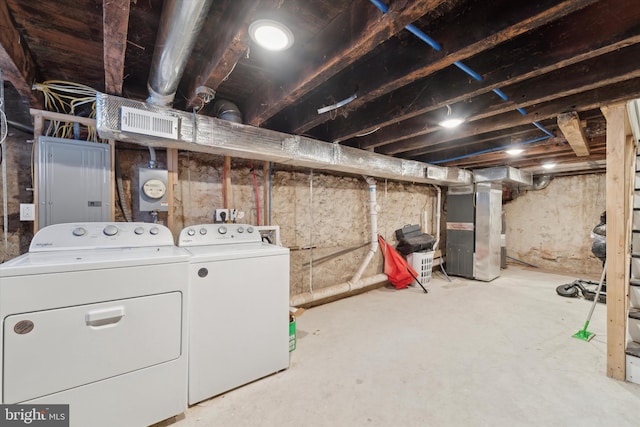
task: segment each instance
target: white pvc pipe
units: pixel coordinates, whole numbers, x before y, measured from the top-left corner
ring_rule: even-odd
[[[376,182],[374,178],[365,176],[364,178],[369,185],[369,211],[370,219],[371,241],[369,252],[366,255],[357,271],[350,281],[352,283],[357,283],[361,278],[366,268],[376,253],[378,248],[377,229],[377,205],[376,186]]]
[[[437,192],[436,211],[436,227],[435,231],[436,235],[436,239],[433,246],[433,251],[437,251],[440,240],[440,232],[441,210],[441,189],[439,186],[433,185]]]
[[[354,290],[360,289],[387,281],[389,277],[385,274],[378,274],[364,279],[362,279],[355,283],[351,281],[328,287],[323,288],[310,292],[299,294],[290,298],[290,306],[296,307],[324,299],[348,293]]]
[[[295,307],[328,298],[348,293],[354,290],[384,282],[388,280],[387,274],[378,274],[362,280],[362,275],[376,253],[378,248],[377,231],[377,207],[376,182],[374,178],[365,176],[364,178],[369,185],[369,207],[371,238],[369,250],[352,279],[343,283],[296,295],[290,298],[290,305]]]

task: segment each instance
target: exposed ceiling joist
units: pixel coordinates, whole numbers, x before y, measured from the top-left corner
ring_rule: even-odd
[[[594,143],[603,133],[606,124],[599,107],[640,97],[640,11],[635,0],[539,0],[531,2],[464,0],[314,0],[216,0],[209,10],[179,86],[176,108],[192,112],[200,103],[194,89],[203,85],[215,90],[217,96],[235,103],[249,123],[274,131],[292,133],[406,159],[449,164],[496,166],[546,159],[560,154],[562,161],[591,161],[602,154]],[[121,92],[130,99],[146,99],[146,88],[164,0],[147,0],[128,3],[124,0],[58,0],[54,2],[4,1],[14,34],[1,42],[21,40],[29,49],[42,80],[68,80],[113,93]],[[296,40],[289,50],[270,52],[247,40],[249,23],[255,19],[272,19],[288,26]],[[559,114],[579,112],[590,154],[578,158],[556,125]],[[459,128],[448,130],[439,125],[449,107],[467,120]],[[516,143],[533,149],[519,159],[510,158],[502,148]],[[347,98],[353,101],[319,116],[319,107],[334,105]],[[129,6],[128,36],[117,12]],[[15,57],[0,64],[7,71],[20,62]],[[215,115],[213,108],[203,108],[199,115]],[[30,81],[23,76],[23,92],[29,92]],[[126,43],[126,54],[122,53],[121,43]],[[473,71],[458,70],[462,65]]]
[[[425,120],[421,115],[430,111],[441,110],[447,105],[458,102],[542,75],[576,63],[598,57],[632,44],[640,42],[640,36],[634,34],[640,22],[640,8],[624,15],[616,25],[606,25],[598,19],[605,14],[610,2],[595,4],[558,21],[555,26],[562,31],[554,32],[545,27],[527,34],[518,39],[503,44],[468,62],[471,67],[485,76],[483,82],[463,81],[457,73],[441,72],[407,86],[386,97],[380,98],[363,107],[356,117],[338,118],[331,123],[332,132],[325,139],[333,141],[351,138],[367,129],[372,129],[381,125],[386,126],[368,137],[355,140],[348,144],[368,148],[375,147],[420,134],[425,134]],[[511,61],[515,51],[523,60]],[[621,3],[626,0],[611,0],[611,2]],[[583,28],[589,28],[594,31],[585,32]],[[498,96],[491,94],[498,101]]]
[[[520,168],[525,168],[539,165],[544,162],[552,162],[556,164],[575,163],[580,163],[584,162],[584,158],[578,158],[568,144],[560,138],[556,138],[546,141],[528,145],[525,154],[511,158],[508,162],[509,165]],[[489,153],[473,156],[452,161],[447,163],[458,167],[475,168],[490,165],[505,155],[500,152],[489,152]],[[589,159],[591,161],[603,160],[606,155],[606,140],[605,136],[599,136],[590,140],[593,149]]]
[[[228,9],[218,22],[205,26],[202,31],[202,36],[208,40],[208,50],[205,54],[206,59],[201,62],[197,70],[188,81],[183,84],[186,89],[187,109],[202,108],[202,102],[197,95],[197,88],[202,86],[215,90],[232,71],[239,60],[247,50],[249,43],[247,29],[249,22],[260,4],[259,0],[255,2],[234,1],[229,4]]]
[[[313,63],[303,69],[298,78],[284,86],[269,84],[262,88],[245,112],[246,122],[253,125],[260,125],[279,111],[297,101],[306,94],[375,48],[380,44],[429,11],[446,0],[417,0],[408,4],[404,1],[393,3],[387,13],[383,15],[366,0],[354,0],[351,4],[318,39],[319,47],[315,47],[318,63]],[[330,43],[323,44],[325,40],[335,37],[336,33],[344,34],[346,43],[336,46]]]
[[[16,28],[15,24],[7,5],[6,1],[0,1],[0,65],[6,79],[9,80],[20,95],[29,99],[32,105],[37,105],[39,101],[32,89],[32,84],[35,82],[37,73],[36,65],[31,53],[20,33]]]
[[[130,0],[103,0],[103,37],[105,88],[105,92],[115,95],[121,95],[123,85],[125,56],[127,40],[130,6]]]
[[[564,1],[550,8],[548,3],[558,3],[547,0],[545,2],[528,2],[498,1],[474,3],[460,16],[445,16],[445,22],[434,25],[440,30],[430,35],[444,47],[439,53],[423,43],[419,60],[413,62],[407,71],[407,63],[396,58],[402,58],[402,52],[395,46],[390,47],[389,61],[381,63],[379,57],[360,65],[357,69],[346,74],[345,78],[350,78],[350,74],[358,77],[359,97],[347,106],[346,110],[357,108],[378,97],[445,68],[495,46],[503,42],[575,11],[594,2],[594,0]],[[313,107],[318,108],[324,100],[316,96],[302,109],[303,115],[296,115],[287,125],[287,130],[296,133],[303,133],[329,120],[330,114],[318,115]],[[470,78],[458,69],[450,69],[451,75],[457,77],[459,83],[466,82]],[[478,17],[498,17],[507,15],[511,19],[496,19],[496,25],[486,26],[486,20]],[[382,65],[385,69],[384,75],[389,76],[387,81],[380,82],[380,73],[373,70],[381,70]],[[413,91],[414,100],[420,94],[429,94],[423,88],[419,92]],[[339,88],[345,86],[346,82],[336,82],[333,86]],[[410,47],[411,52],[415,57],[415,48]]]
[[[589,143],[582,128],[580,119],[577,112],[573,111],[559,115],[557,121],[559,127],[568,142],[578,157],[587,156],[590,154]]]
[[[430,152],[433,147],[442,144],[448,144],[456,140],[516,126],[531,124],[532,119],[540,121],[555,118],[558,111],[586,111],[595,109],[607,102],[613,104],[631,98],[640,96],[640,77],[609,86],[555,100],[542,104],[531,110],[526,117],[514,111],[474,122],[461,125],[454,133],[441,131],[424,137],[421,146],[415,148],[415,150],[403,153],[401,157],[412,158]],[[580,108],[576,108],[579,104]]]

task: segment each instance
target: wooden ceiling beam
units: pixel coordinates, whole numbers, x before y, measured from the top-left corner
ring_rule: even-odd
[[[11,83],[21,96],[29,99],[31,106],[39,106],[40,101],[33,91],[31,86],[36,82],[37,68],[34,59],[20,32],[16,26],[10,12],[6,1],[0,1],[0,67],[3,72],[3,77]]]
[[[398,47],[391,44],[387,54],[388,60],[381,61],[381,56],[377,55],[356,69],[345,72],[340,81],[333,82],[327,87],[335,92],[345,87],[354,87],[344,81],[357,75],[358,97],[346,107],[344,111],[351,111],[374,99],[450,66],[455,62],[464,60],[483,51],[490,49],[507,40],[551,22],[592,3],[594,0],[567,1],[517,2],[502,0],[498,1],[473,3],[460,15],[449,14],[441,20],[429,23],[431,30],[429,35],[442,44],[443,49],[439,52],[416,40],[407,47],[408,54],[404,55]],[[329,120],[330,114],[317,115],[316,109],[324,104],[330,92],[320,93],[299,109],[296,115],[290,118],[287,130],[293,133],[303,133]],[[470,78],[461,71],[450,69],[451,74],[457,78],[459,82],[465,82]],[[414,100],[424,89],[413,93]],[[407,56],[407,62],[397,59]],[[384,68],[384,73],[375,71]],[[485,24],[492,21],[492,25]]]
[[[504,139],[514,137],[518,138],[522,134],[530,133],[534,128],[529,124],[528,124],[500,130],[494,132],[490,132],[479,135],[475,135],[464,138],[458,139],[455,141],[456,145],[477,144],[487,141],[492,141],[498,139]],[[428,147],[428,152],[435,150],[434,146],[438,146],[437,142],[431,145],[426,145],[426,139],[425,134],[404,140],[403,143],[411,144],[419,147],[419,149],[399,154],[399,157],[408,158],[425,154]],[[449,145],[445,143],[441,145],[442,149],[450,149]]]
[[[434,151],[415,158],[428,163],[440,162],[449,159],[464,158],[468,156],[478,157],[483,155],[483,158],[493,156],[509,158],[509,156],[505,153],[506,147],[510,146],[510,140],[495,140],[476,144],[469,143],[462,145],[456,143],[454,147],[449,144],[433,147]],[[545,146],[547,151],[550,146],[566,145],[566,141],[561,138],[549,138],[544,140],[532,142],[520,146],[529,154],[538,147]],[[535,140],[541,138],[540,134],[529,133],[527,138],[523,142]]]
[[[438,144],[430,147],[428,153],[424,153],[419,156],[402,155],[401,157],[406,158],[420,159],[420,161],[431,162],[447,158],[456,157],[475,152],[508,147],[520,143],[540,138],[540,131],[531,126],[527,126],[528,131],[519,133],[516,138],[506,137],[492,137],[482,135],[455,141],[455,144],[449,143]],[[542,142],[534,142],[529,144],[525,144],[526,147],[535,146]],[[555,138],[550,139],[560,142],[562,140]],[[494,135],[497,133],[490,133],[484,135]],[[550,141],[544,140],[548,143]]]
[[[525,167],[538,166],[546,160],[560,163],[594,161],[604,159],[606,154],[606,143],[604,135],[592,139],[591,142],[595,149],[590,156],[578,159],[567,144],[558,143],[559,139],[545,141],[527,146],[526,152],[519,156],[515,157],[509,156],[503,151],[499,151],[472,156],[454,161],[443,163],[441,165],[469,168],[475,168],[489,166],[494,166],[500,164],[521,168]]]
[[[316,45],[309,49],[316,52],[317,62],[304,67],[298,78],[282,86],[271,83],[261,88],[245,111],[246,123],[258,126],[278,112],[289,106],[345,68],[349,66],[426,13],[447,0],[417,0],[412,2],[402,1],[395,1],[391,3],[388,13],[383,15],[367,0],[355,0],[347,7],[345,12],[335,19],[330,28],[317,38]],[[345,43],[338,46],[332,43],[324,43],[328,39],[334,39],[336,30],[344,34]]]
[[[125,54],[127,45],[128,28],[130,9],[130,0],[103,0],[103,48],[105,92],[114,95],[121,96],[123,86]]]
[[[580,119],[577,112],[574,111],[566,113],[560,114],[557,119],[558,126],[577,156],[581,157],[590,155],[589,144],[582,127]]]
[[[591,60],[578,63],[562,69],[504,88],[503,92],[519,102],[505,102],[493,94],[485,94],[471,99],[466,102],[452,105],[453,111],[467,119],[469,126],[474,126],[475,122],[522,108],[528,109],[547,102],[619,83],[640,77],[640,71],[634,58],[640,55],[640,43]],[[443,118],[442,113],[435,111],[411,119],[399,125],[400,130],[394,135],[395,143],[377,147],[379,152],[385,154],[395,154],[420,148],[420,144],[415,142],[416,129],[421,128],[433,135],[439,135],[443,138],[456,137],[458,129],[446,130],[437,127],[437,122]],[[411,140],[398,141],[405,133],[412,136]],[[530,114],[524,117],[530,121],[539,120]],[[571,104],[569,108],[555,111],[554,117],[560,111],[572,111]],[[438,138],[432,137],[432,141]]]
[[[203,36],[209,40],[208,51],[204,53],[205,58],[199,62],[197,69],[185,83],[187,102],[187,109],[202,108],[202,102],[196,94],[198,87],[203,86],[215,90],[230,74],[249,46],[249,40],[247,28],[257,9],[261,5],[261,1],[248,2],[242,1],[230,1],[220,21],[203,29]],[[207,31],[211,32],[210,36]]]
[[[358,145],[364,148],[374,147],[398,140],[397,123],[428,112],[443,109],[446,105],[458,102],[541,75],[548,73],[563,67],[603,55],[640,41],[640,8],[627,8],[627,13],[617,15],[614,21],[602,20],[602,16],[612,12],[608,3],[601,2],[556,21],[551,28],[546,26],[517,39],[505,43],[483,54],[468,60],[467,64],[485,77],[482,82],[466,81],[450,72],[440,72],[430,77],[408,85],[387,96],[377,99],[346,118],[339,117],[328,125],[329,133],[322,135],[320,129],[311,132],[315,137],[330,141],[343,141],[380,126],[384,127],[377,132],[354,142],[345,142],[349,145]],[[415,132],[424,127],[419,119],[417,127],[403,122],[402,129]],[[429,96],[416,97],[421,91]],[[610,0],[617,4],[627,0]],[[590,28],[594,31],[585,32],[583,28]],[[518,59],[514,61],[514,53],[517,53]]]
[[[640,77],[611,85],[547,102],[537,106],[529,111],[528,115],[524,116],[517,112],[513,111],[470,123],[466,123],[455,129],[455,132],[448,133],[443,137],[443,132],[436,132],[424,136],[422,143],[411,151],[404,153],[402,157],[414,158],[431,151],[429,147],[473,136],[524,125],[529,124],[534,120],[541,121],[547,119],[554,119],[559,111],[570,111],[574,110],[579,112],[592,110],[606,104],[626,101],[640,96]],[[545,134],[540,132],[541,136]]]
[[[459,139],[453,142],[449,142],[433,145],[426,149],[403,153],[400,157],[415,160],[430,162],[444,158],[443,151],[447,152],[446,157],[455,157],[462,154],[466,154],[472,151],[465,151],[461,153],[457,153],[454,151],[468,147],[473,147],[473,152],[481,151],[498,147],[506,147],[519,144],[523,142],[530,141],[544,136],[538,129],[529,125],[517,127],[470,137]],[[601,127],[604,118],[584,120],[587,124],[586,133],[592,136],[587,138],[589,141],[595,138],[603,137],[605,133]],[[564,142],[560,137],[557,137],[539,142],[535,142],[523,145],[525,148],[555,141]],[[555,125],[551,124],[551,120],[542,121],[543,126],[552,133],[556,131]],[[598,147],[592,147],[594,150]]]

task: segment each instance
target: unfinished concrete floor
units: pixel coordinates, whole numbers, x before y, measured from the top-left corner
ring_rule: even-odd
[[[614,425],[618,427],[640,425],[640,386],[606,378],[606,306],[599,304],[589,329],[598,335],[589,343],[570,337],[583,326],[591,302],[581,299],[567,299],[556,295],[554,288],[575,278],[509,266],[499,279],[486,283],[453,278],[449,284],[439,274],[431,281],[429,295],[415,288],[400,291],[384,288],[308,310],[298,320],[298,349],[290,356],[292,368],[191,407],[182,419],[171,425],[177,427],[210,426],[590,426]]]

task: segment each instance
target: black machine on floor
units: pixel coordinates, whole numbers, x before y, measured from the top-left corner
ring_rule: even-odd
[[[571,283],[561,285],[556,288],[558,295],[565,297],[578,297],[580,292],[584,298],[588,300],[593,300],[599,283],[593,281],[578,279]],[[600,294],[597,302],[606,303],[606,284],[603,284]]]
[[[593,300],[599,283],[587,280],[578,279],[571,283],[558,286],[556,289],[557,294],[564,297],[577,297],[581,293],[584,298],[588,300]],[[604,263],[606,259],[606,212],[603,212],[600,217],[600,223],[593,228],[591,235],[593,240],[592,247],[592,253]],[[606,304],[606,283],[604,283],[597,301]]]

